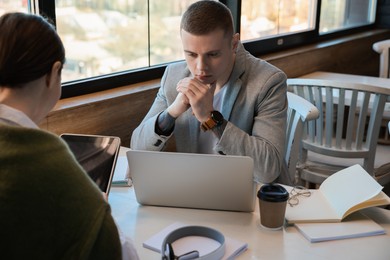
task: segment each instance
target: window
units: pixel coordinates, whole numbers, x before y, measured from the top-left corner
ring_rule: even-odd
[[[113,0],[109,1],[95,0],[31,0],[27,2],[39,3],[39,13],[46,14],[56,21],[57,29],[64,42],[67,54],[67,61],[64,68],[63,83],[63,97],[67,97],[87,93],[161,77],[167,63],[183,59],[179,30],[180,17],[186,8],[197,0]],[[232,10],[235,25],[247,50],[258,55],[320,40],[324,37],[332,37],[351,32],[355,29],[372,28],[375,22],[377,0],[220,0]],[[2,0],[2,4],[26,3],[28,0]]]
[[[28,8],[29,8],[27,0],[17,0],[19,1],[11,0],[0,0],[0,16],[7,12],[28,12]]]
[[[375,22],[376,8],[376,1],[362,0],[322,0],[322,3],[320,19],[320,29],[319,27],[320,34],[327,34],[332,32],[339,31],[345,29],[352,28],[369,24],[373,24]]]
[[[306,31],[314,30],[315,28],[316,0],[254,0],[250,1],[242,1],[241,16],[241,29],[240,31],[242,40],[249,40],[266,38]]]
[[[169,1],[152,0],[148,1],[143,0],[133,1],[75,1],[56,1],[56,16],[57,30],[65,45],[67,61],[64,67],[63,80],[68,81],[97,76],[128,70],[145,68],[183,59],[178,26],[182,14],[189,5],[195,1],[185,1],[181,0]]]

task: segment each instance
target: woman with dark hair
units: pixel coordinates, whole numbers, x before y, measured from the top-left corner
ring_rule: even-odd
[[[18,13],[9,13],[0,17],[0,203],[0,226],[2,241],[0,245],[1,257],[5,259],[105,259],[138,258],[137,254],[129,241],[122,242],[128,247],[122,251],[118,230],[111,215],[110,207],[96,186],[77,162],[65,143],[57,136],[46,131],[40,130],[37,125],[55,105],[61,95],[61,72],[65,59],[65,51],[61,40],[52,25],[45,19],[37,15]]]
[[[65,61],[65,51],[62,43],[53,26],[40,16],[21,13],[11,13],[3,15],[0,19],[0,102],[2,106],[7,105],[17,109],[24,113],[35,123],[39,123],[55,105],[59,98],[61,93],[61,73],[62,67]],[[44,98],[40,95],[48,95]]]

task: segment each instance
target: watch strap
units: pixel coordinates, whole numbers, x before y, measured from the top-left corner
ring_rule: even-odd
[[[200,128],[204,131],[210,130],[217,126],[218,126],[222,125],[224,121],[223,117],[221,113],[217,111],[212,111],[210,114],[210,116],[205,122],[201,123]]]
[[[210,130],[214,128],[217,124],[213,119],[212,117],[209,117],[207,121],[203,122],[201,125],[201,129],[204,131]]]

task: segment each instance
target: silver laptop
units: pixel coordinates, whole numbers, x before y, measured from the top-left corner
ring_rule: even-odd
[[[143,205],[148,205],[193,208],[219,210],[252,212],[254,210],[257,184],[253,180],[253,159],[245,156],[232,156],[208,154],[178,153],[131,150],[127,152],[130,175],[133,182],[137,202]]]

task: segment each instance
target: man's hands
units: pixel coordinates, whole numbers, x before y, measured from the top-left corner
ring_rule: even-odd
[[[178,83],[176,88],[179,93],[174,102],[168,109],[168,113],[173,117],[177,118],[180,114],[184,113],[187,109],[191,107],[194,115],[199,122],[203,122],[207,120],[210,116],[210,112],[214,110],[213,107],[213,101],[216,85],[215,83],[209,84],[205,84],[195,78],[184,78]]]
[[[167,111],[172,117],[176,118],[186,111],[186,110],[190,108],[189,100],[186,98],[184,94],[180,93],[179,93],[174,102],[168,107]]]

